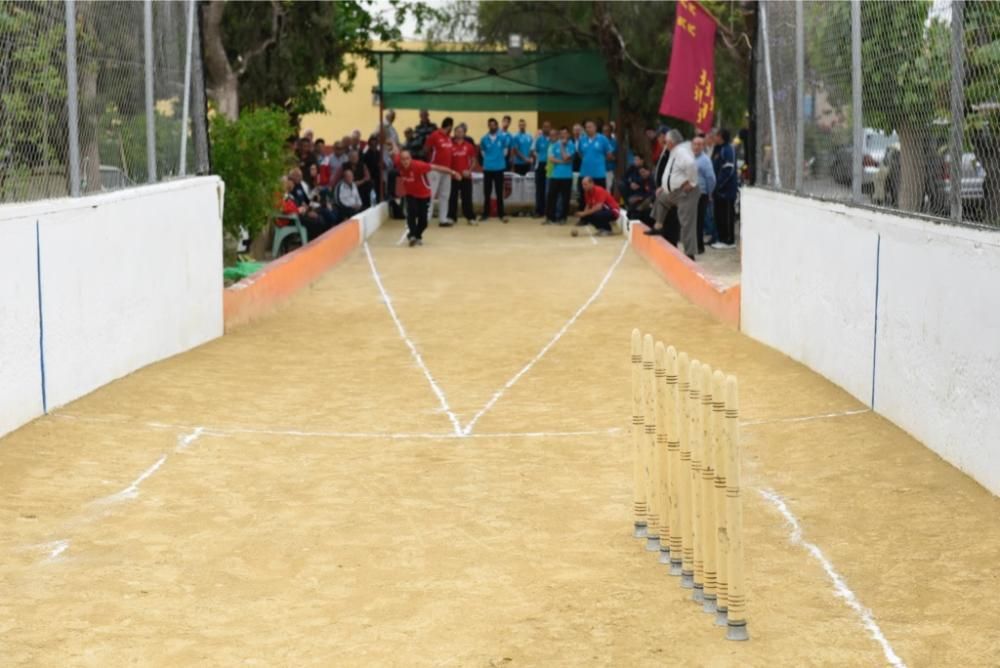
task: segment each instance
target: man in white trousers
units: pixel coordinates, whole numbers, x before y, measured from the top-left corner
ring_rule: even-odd
[[[450,117],[446,117],[442,122],[440,128],[432,132],[428,137],[424,145],[424,152],[428,163],[451,170],[453,146],[451,135],[454,120]],[[435,200],[438,204],[439,226],[444,227],[451,227],[455,222],[447,218],[451,188],[451,180],[450,175],[437,171],[432,171],[427,174],[431,192],[429,218],[432,213]]]

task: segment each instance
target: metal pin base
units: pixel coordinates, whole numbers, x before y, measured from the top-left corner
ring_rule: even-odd
[[[660,549],[659,536],[651,536],[647,535],[647,541],[645,547],[646,551],[654,552],[658,552]]]
[[[663,564],[670,564],[670,554],[669,550],[664,548],[661,545],[658,563]]]
[[[681,575],[681,581],[680,585],[682,588],[689,589],[693,588],[694,584],[693,579],[693,572],[687,572],[682,570]]]
[[[704,603],[703,585],[701,584],[694,583],[693,588],[691,599],[697,603]]]
[[[712,594],[706,594],[704,597],[703,612],[714,615],[717,611],[716,606],[716,595]]]
[[[727,608],[716,608],[716,616],[714,622],[714,626],[724,627],[728,627]]]
[[[734,624],[731,622],[727,624],[727,634],[726,636],[728,640],[739,641],[744,641],[749,640],[749,636],[745,621]]]
[[[644,523],[636,522],[634,526],[633,538],[639,539],[646,538],[647,534],[647,525]]]
[[[679,559],[671,559],[669,573],[669,575],[674,576],[682,576],[682,561]]]

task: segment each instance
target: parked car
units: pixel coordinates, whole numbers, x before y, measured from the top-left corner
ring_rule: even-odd
[[[933,215],[946,216],[950,214],[951,172],[951,157],[946,144],[934,146],[936,142],[929,142],[926,154],[926,169],[920,210]],[[901,174],[900,160],[901,154],[898,145],[889,149],[874,180],[872,198],[874,204],[897,207]],[[964,152],[962,158],[960,182],[963,210],[973,214],[982,207],[984,200],[984,185],[986,172],[973,152]]]
[[[862,170],[862,192],[872,192],[876,175],[884,160],[887,151],[890,147],[899,145],[899,140],[896,132],[887,135],[884,131],[865,127],[863,137]],[[838,147],[831,164],[831,175],[838,184],[851,185],[853,174],[852,166],[853,154],[853,146],[849,144]]]

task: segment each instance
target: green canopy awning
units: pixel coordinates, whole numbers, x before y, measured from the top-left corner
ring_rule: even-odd
[[[602,58],[594,51],[531,52],[514,57],[505,52],[411,51],[379,53],[383,104],[391,108],[461,111],[583,111],[611,108],[613,90]]]

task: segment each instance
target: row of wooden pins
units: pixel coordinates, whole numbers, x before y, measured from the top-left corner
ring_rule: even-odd
[[[681,587],[693,589],[692,599],[702,605],[704,611],[715,615],[715,625],[727,627],[728,640],[748,640],[747,630],[740,479],[738,380],[669,347],[634,329],[631,338],[632,399],[632,435],[634,455],[634,537],[646,539],[646,550],[660,552],[660,562],[668,565],[670,575],[680,576]]]

